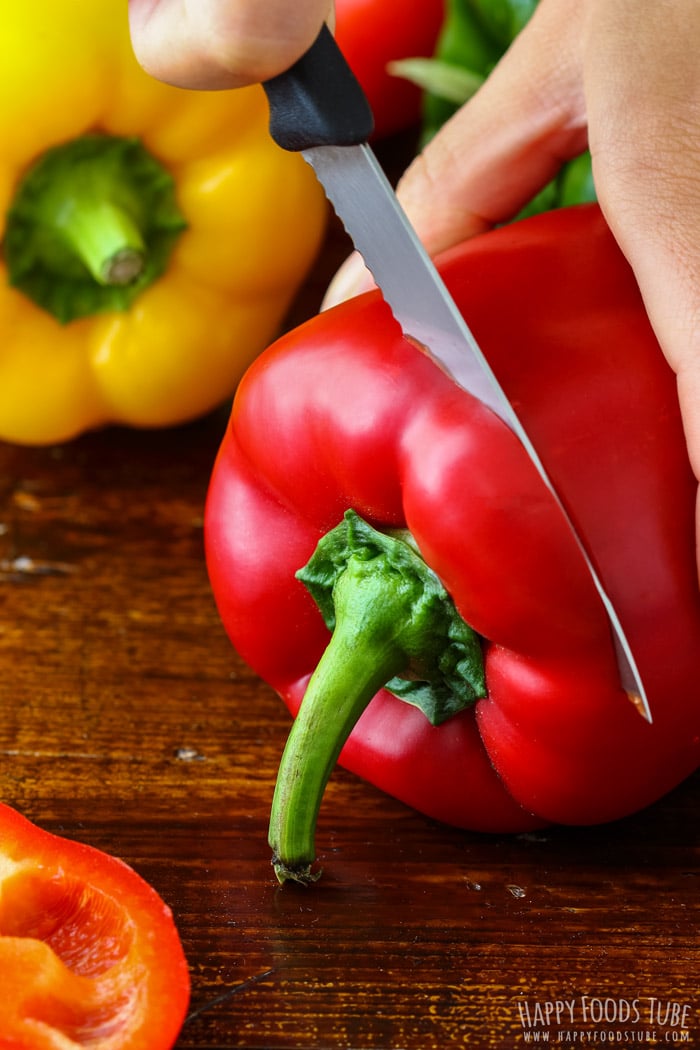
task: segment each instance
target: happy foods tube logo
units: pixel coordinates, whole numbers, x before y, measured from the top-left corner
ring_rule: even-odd
[[[658,1046],[697,1046],[693,1033],[696,1011],[691,1003],[679,1000],[658,998],[653,996],[623,997],[582,995],[574,997],[549,1000],[535,1000],[522,998],[517,1001],[518,1017],[522,1031],[522,1043],[527,1044],[546,1044],[564,1046],[631,1046],[635,1045]]]

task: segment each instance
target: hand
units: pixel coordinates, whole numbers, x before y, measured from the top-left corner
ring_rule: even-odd
[[[263,81],[285,70],[313,43],[322,25],[332,14],[331,0],[193,0],[129,0],[129,17],[133,47],[140,64],[154,77],[182,87],[201,89],[230,88]]]
[[[598,197],[612,231],[633,268],[659,342],[678,379],[679,397],[691,464],[700,479],[700,67],[697,61],[697,42],[700,38],[700,4],[695,0],[541,0],[535,14],[480,91],[453,117],[404,175],[397,192],[427,248],[433,254],[513,216],[555,173],[561,164],[589,146]],[[180,86],[206,88],[232,87],[266,79],[291,65],[312,42],[329,10],[329,0],[305,0],[304,5],[278,0],[210,0],[129,0],[132,37],[137,57],[151,74]],[[372,282],[351,263],[329,290],[328,303]]]
[[[700,4],[693,0],[541,0],[535,14],[478,93],[449,122],[403,176],[397,191],[423,242],[433,254],[514,216],[554,175],[562,163],[590,146],[597,196],[610,227],[633,268],[659,342],[677,376],[680,404],[690,458],[696,476],[700,479],[700,66],[696,49],[700,34]],[[326,304],[368,286],[369,278],[356,259],[341,269],[326,298]]]

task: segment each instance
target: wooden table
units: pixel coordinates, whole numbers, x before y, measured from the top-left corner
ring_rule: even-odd
[[[326,874],[313,888],[277,887],[265,834],[275,772],[289,723],[283,704],[240,661],[226,639],[211,598],[202,551],[202,514],[208,476],[227,416],[225,410],[189,426],[146,434],[113,427],[63,446],[36,450],[0,445],[2,618],[0,622],[2,798],[45,827],[121,856],[153,884],[174,910],[193,976],[191,1010],[177,1045],[180,1049],[443,1050],[449,1047],[508,1048],[528,1045],[528,1036],[573,1045],[700,1045],[700,951],[697,928],[700,881],[700,777],[696,776],[652,809],[614,826],[507,837],[463,833],[425,819],[341,770],[333,776],[321,814],[318,843]]]

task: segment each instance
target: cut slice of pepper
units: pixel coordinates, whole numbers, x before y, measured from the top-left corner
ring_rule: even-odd
[[[188,1008],[190,985],[187,964],[171,910],[148,883],[122,861],[88,845],[62,838],[38,827],[10,807],[0,804],[0,974],[4,1003],[0,1025],[0,1046],[47,1048],[89,1047],[94,1050],[167,1050],[174,1044]]]

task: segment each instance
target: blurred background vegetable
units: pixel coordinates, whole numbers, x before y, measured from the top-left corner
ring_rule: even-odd
[[[60,6],[50,0],[31,0],[7,9],[0,44],[0,131],[4,148],[0,172],[0,336],[0,438],[32,445],[62,441],[109,421],[141,426],[167,426],[202,414],[229,398],[248,363],[275,337],[290,302],[313,261],[324,230],[327,205],[313,174],[300,157],[282,152],[268,137],[265,95],[258,86],[227,93],[188,92],[156,82],[140,69],[131,51],[125,6],[118,0],[79,0]]]
[[[339,45],[368,97],[375,119],[374,138],[382,138],[414,126],[420,122],[422,102],[421,89],[407,78],[393,75],[389,65],[394,61],[417,57],[426,58],[433,55],[445,15],[445,0],[335,0],[336,18],[335,35]]]

